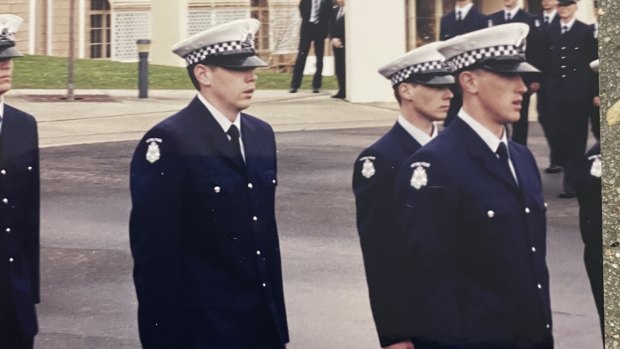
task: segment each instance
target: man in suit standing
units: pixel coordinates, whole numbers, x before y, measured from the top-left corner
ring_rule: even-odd
[[[588,134],[588,118],[592,105],[592,94],[591,89],[593,77],[589,65],[597,56],[597,49],[591,27],[574,18],[577,7],[576,0],[560,0],[558,4],[558,14],[560,21],[549,28],[550,44],[548,54],[550,61],[548,82],[549,114],[556,138],[559,164],[564,170],[561,198],[575,198],[574,178],[577,171],[576,167],[585,153]]]
[[[412,348],[412,344],[404,329],[407,324],[407,314],[400,312],[405,308],[398,300],[404,298],[399,296],[401,277],[402,263],[398,237],[395,233],[396,225],[395,209],[392,192],[397,171],[408,157],[438,134],[433,122],[443,120],[446,115],[452,95],[449,87],[455,82],[449,68],[443,61],[443,57],[436,50],[438,42],[414,49],[378,70],[385,77],[391,80],[396,98],[400,107],[400,114],[397,121],[390,131],[359,155],[354,164],[353,183],[357,212],[357,225],[363,254],[372,310],[381,346],[392,349],[405,349]]]
[[[556,25],[560,20],[557,14],[557,0],[542,0],[541,4],[543,11],[535,17],[535,26],[537,30],[537,35],[540,39],[540,50],[543,54],[535,56],[538,60],[533,64],[541,70],[541,85],[537,93],[537,105],[538,119],[543,131],[549,147],[549,165],[545,170],[546,173],[552,174],[561,172],[562,168],[559,164],[556,136],[556,131],[551,122],[549,107],[548,88],[547,84],[549,77],[549,61],[546,55],[551,44],[550,39],[549,28]]]
[[[15,35],[23,21],[20,17],[3,13],[0,18],[0,196],[2,203],[0,208],[3,212],[1,216],[2,233],[0,235],[0,347],[8,349],[31,349],[38,329],[35,305],[40,302],[40,248],[39,241],[40,201],[39,161],[38,138],[36,120],[30,115],[4,103],[4,94],[10,90],[13,65],[12,58],[23,56],[15,47]]]
[[[337,6],[334,7],[330,22],[329,37],[333,48],[335,63],[335,72],[337,79],[339,88],[338,92],[331,97],[343,99],[346,97],[345,52],[345,19],[344,15],[345,7],[345,0],[336,0]]]
[[[592,77],[591,91],[592,99],[592,107],[590,111],[590,117],[591,129],[593,134],[597,140],[600,140],[600,108],[599,85],[599,77],[597,72],[595,72]],[[598,2],[595,0],[594,3],[594,10],[595,22],[590,25],[592,29],[593,33],[594,40],[594,44],[597,49],[596,52],[596,57],[598,60],[598,35],[599,29],[598,14],[599,16],[598,7]]]
[[[188,106],[160,123],[147,132],[137,147],[131,163],[131,184],[132,206],[130,221],[130,241],[134,264],[134,280],[139,304],[138,315],[140,338],[144,348],[246,348],[269,349],[285,348],[288,338],[281,269],[281,260],[275,216],[275,190],[277,185],[276,148],[274,133],[268,124],[241,111],[249,107],[255,88],[256,78],[255,69],[266,64],[255,55],[254,36],[260,24],[255,18],[231,22],[197,34],[175,45],[173,51],[186,60],[189,75],[198,93]]]
[[[321,87],[322,81],[323,57],[324,53],[324,43],[328,30],[328,24],[332,7],[331,0],[301,0],[299,4],[299,9],[301,17],[300,38],[297,56],[293,72],[290,89],[289,93],[295,93],[300,87],[307,58],[311,43],[313,42],[316,59],[316,68],[312,83],[313,92],[318,93]]]
[[[537,36],[538,32],[535,29],[533,16],[518,7],[518,0],[503,0],[504,5],[504,9],[489,16],[495,26],[507,23],[522,23],[527,24],[530,28],[527,38],[526,58],[529,64],[536,66],[536,62],[542,59],[533,56],[543,54],[540,49],[540,40]],[[538,91],[540,87],[538,79],[534,80],[533,77],[525,77],[524,82],[528,88],[527,93],[523,95],[520,120],[512,125],[512,130],[511,139],[519,144],[526,145],[528,132],[529,118],[528,114],[530,102],[530,96]]]
[[[448,13],[442,16],[440,22],[440,31],[439,40],[445,41],[455,36],[464,34],[490,26],[490,21],[488,17],[474,8],[472,0],[457,0],[454,11]],[[454,97],[451,101],[450,109],[444,122],[447,127],[456,115],[462,104],[462,100],[460,92],[456,86],[453,88]]]
[[[407,305],[410,318],[410,334],[416,349],[553,349],[548,272],[545,259],[546,243],[546,210],[539,173],[533,156],[527,148],[507,138],[506,125],[519,120],[522,96],[527,90],[521,75],[534,73],[538,70],[526,62],[523,43],[529,29],[524,23],[512,23],[481,30],[453,38],[438,47],[452,69],[463,93],[463,106],[450,127],[415,153],[400,169],[396,179],[397,218],[401,219],[402,244],[407,252],[406,277],[402,286],[410,296],[402,302]]]

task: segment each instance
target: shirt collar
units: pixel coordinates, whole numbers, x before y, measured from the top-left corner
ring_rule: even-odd
[[[470,10],[473,6],[473,3],[470,3],[462,7],[455,6],[455,17],[457,11],[461,11],[461,19],[464,19],[467,15]]]
[[[511,9],[504,8],[504,17],[506,17],[506,14],[509,13],[510,13],[511,20],[512,18],[513,20],[519,10],[519,8],[518,6],[513,9],[509,10]]]
[[[495,153],[500,143],[504,143],[507,147],[508,145],[505,127],[501,139],[499,138],[488,129],[481,124],[477,121],[461,108],[458,115],[462,120],[470,126],[487,145],[493,153]]]
[[[433,126],[433,130],[431,135],[429,135],[425,132],[415,126],[411,123],[405,118],[399,114],[397,122],[416,140],[419,144],[423,146],[429,142],[433,138],[437,135],[437,127]]]
[[[213,116],[217,122],[221,127],[225,133],[227,133],[231,125],[235,125],[238,129],[241,136],[240,112],[236,117],[234,122],[232,122],[227,118],[217,109],[212,105],[198,92],[197,96],[199,100],[203,103],[208,110]]]
[[[568,30],[570,30],[575,22],[576,21],[576,17],[572,17],[574,18],[570,21],[571,22],[565,23],[560,20],[560,25],[561,27],[566,26]]]
[[[543,20],[545,16],[548,16],[549,18],[549,22],[552,22],[557,12],[557,9],[555,9],[549,12],[547,12],[543,11]]]

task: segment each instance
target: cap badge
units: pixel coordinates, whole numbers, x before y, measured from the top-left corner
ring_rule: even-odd
[[[372,177],[375,173],[375,169],[373,161],[375,160],[375,156],[367,156],[359,159],[359,161],[363,161],[363,166],[361,172],[362,176],[363,176],[368,179]]]
[[[158,138],[151,138],[147,140],[146,139],[146,143],[150,143],[149,144],[146,155],[146,160],[150,162],[151,163],[153,163],[159,160],[161,156],[160,151],[158,144],[162,142],[162,139]]]
[[[595,177],[600,178],[602,173],[602,169],[601,156],[599,155],[593,155],[588,158],[589,160],[593,160],[592,165],[590,169],[590,174]]]
[[[14,41],[14,37],[13,33],[10,33],[7,27],[4,27],[0,33],[0,42],[13,41]]]
[[[254,36],[252,32],[248,32],[245,37],[241,44],[243,49],[249,48],[252,49],[254,45]]]
[[[417,190],[418,190],[427,185],[428,181],[428,177],[425,168],[430,167],[430,164],[425,162],[417,162],[410,165],[411,168],[415,168],[410,181],[410,185]]]

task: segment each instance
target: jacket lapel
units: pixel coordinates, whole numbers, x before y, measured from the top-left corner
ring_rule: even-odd
[[[479,162],[484,170],[489,174],[503,183],[512,190],[519,190],[512,174],[476,132],[463,121],[457,117],[448,129],[456,133],[459,137],[463,146],[470,155],[475,161]],[[516,167],[516,164],[512,164]]]
[[[204,134],[204,138],[209,144],[211,149],[215,155],[220,157],[227,162],[240,171],[244,171],[245,166],[236,159],[235,153],[232,145],[227,135],[209,111],[197,97],[192,101],[188,107],[190,109],[190,113],[202,131],[198,134]]]
[[[417,141],[417,140],[410,135],[397,121],[389,132],[397,139],[401,146],[405,151],[407,153],[412,154],[418,150],[421,146]]]

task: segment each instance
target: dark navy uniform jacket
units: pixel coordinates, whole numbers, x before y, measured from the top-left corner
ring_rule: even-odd
[[[440,33],[439,40],[447,40],[455,36],[460,35],[488,27],[489,26],[488,17],[480,12],[474,7],[472,7],[461,21],[457,22],[455,12],[453,11],[446,14],[441,17],[440,26]]]
[[[590,62],[597,58],[597,49],[592,28],[576,19],[571,29],[565,35],[561,34],[561,22],[553,22],[549,29],[550,40],[549,55],[550,60],[549,69],[550,76],[548,86],[549,96],[555,103],[570,104],[592,105],[592,96],[590,90],[593,78],[589,66]]]
[[[396,175],[401,166],[421,145],[397,122],[390,131],[359,155],[354,165],[353,188],[356,200],[357,224],[363,254],[371,306],[380,342],[382,347],[408,339],[408,334],[402,329],[407,320],[400,311],[403,309],[396,296],[399,289],[398,285],[402,280],[399,273],[402,266],[399,251],[400,246],[397,239],[394,215],[394,202],[392,192]],[[374,173],[364,172],[368,178],[363,175],[364,165],[367,158],[373,165]]]
[[[134,278],[139,305],[139,326],[142,343],[145,348],[278,348],[289,342],[282,284],[280,255],[274,208],[274,196],[277,183],[275,138],[271,126],[247,114],[241,114],[241,133],[245,151],[246,166],[235,160],[233,146],[220,126],[201,101],[196,97],[188,106],[148,131],[136,149],[131,165],[131,181],[132,207],[130,223],[130,240],[134,263]]]
[[[6,311],[7,307],[15,309],[17,325],[23,336],[32,337],[37,333],[38,329],[35,308],[35,304],[40,303],[40,245],[39,241],[40,209],[39,155],[36,120],[30,115],[5,104],[1,131],[0,168],[0,276],[0,310]],[[7,315],[0,313],[0,318]]]
[[[521,348],[553,348],[548,270],[545,262],[546,246],[546,210],[539,173],[532,154],[524,147],[509,140],[509,149],[518,179],[518,186],[509,170],[475,131],[459,117],[441,134],[418,151],[400,169],[395,186],[398,205],[398,217],[405,218],[402,231],[408,258],[407,268],[409,285],[404,286],[409,294],[406,304],[411,316],[411,335],[417,348],[437,348],[429,343],[446,345],[451,348],[484,348],[488,349]]]

